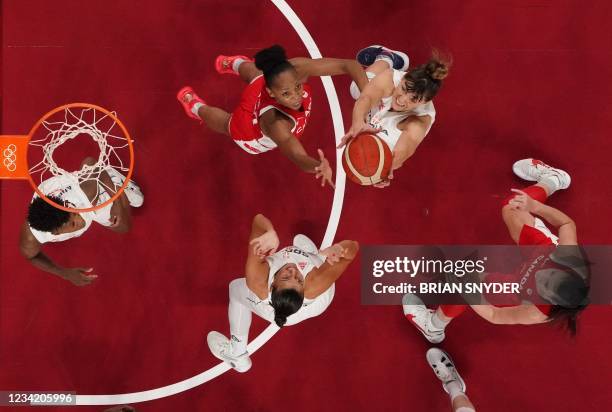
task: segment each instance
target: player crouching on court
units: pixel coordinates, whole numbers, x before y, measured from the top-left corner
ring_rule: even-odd
[[[536,159],[523,159],[513,164],[513,171],[521,179],[538,182],[522,190],[512,189],[515,194],[506,199],[502,208],[502,217],[512,239],[520,246],[539,246],[530,257],[531,264],[524,266],[518,274],[506,275],[500,274],[491,276],[521,278],[520,292],[516,305],[500,307],[488,304],[471,305],[472,309],[485,320],[495,324],[518,324],[527,325],[559,321],[564,322],[571,334],[575,336],[578,317],[588,304],[589,282],[590,274],[585,260],[578,248],[576,226],[571,218],[559,210],[545,204],[548,197],[558,190],[567,189],[571,181],[569,174],[562,170],[551,167]],[[455,318],[465,311],[466,305],[441,305],[435,311],[425,307],[418,297],[409,294],[404,296],[404,314],[431,343],[440,343],[445,337],[445,328]],[[534,293],[549,304],[522,304],[522,302],[532,302]],[[558,237],[551,233],[540,217],[558,230]],[[557,246],[554,252],[550,253],[550,246]]]
[[[393,171],[399,168],[412,156],[431,128],[435,120],[436,112],[432,100],[437,94],[449,72],[451,59],[444,59],[435,50],[428,63],[409,69],[409,57],[404,53],[375,45],[360,50],[357,55],[357,61],[364,66],[368,66],[365,71],[369,81],[360,94],[360,87],[354,83],[350,87],[351,94],[356,100],[352,113],[352,125],[342,140],[338,147],[343,147],[352,138],[362,133],[374,133],[389,146],[393,157],[390,174],[387,179],[373,186],[380,188],[388,186],[393,178]]]
[[[335,283],[356,256],[359,246],[355,241],[345,240],[319,251],[313,242],[304,235],[296,235],[293,241],[293,245],[276,252],[279,245],[279,239],[270,220],[262,215],[257,215],[253,220],[249,243],[248,254],[245,271],[246,277],[232,281],[229,286],[229,317],[231,340],[220,333],[213,331],[209,333],[207,339],[210,350],[218,358],[228,363],[239,372],[245,372],[251,368],[251,362],[247,349],[248,335],[253,312],[270,322],[275,322],[279,327],[293,325],[305,320],[319,315],[327,309],[334,297]]]
[[[77,213],[66,211],[56,208],[35,194],[29,207],[27,218],[22,227],[20,237],[20,251],[35,267],[63,278],[78,286],[83,286],[92,282],[98,276],[93,273],[93,268],[64,268],[58,265],[42,252],[42,244],[49,242],[59,242],[81,236],[90,226],[93,221],[116,232],[125,233],[131,229],[131,218],[130,207],[140,207],[145,199],[140,189],[133,181],[129,181],[123,192],[113,203],[93,211]],[[99,182],[94,179],[81,183],[67,176],[56,176],[42,182],[38,189],[55,203],[76,209],[85,209],[103,203],[115,195],[115,190],[123,185],[125,177],[110,166],[101,173]],[[93,165],[96,161],[92,158],[86,158],[81,165]]]

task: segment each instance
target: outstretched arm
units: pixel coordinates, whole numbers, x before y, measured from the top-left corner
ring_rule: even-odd
[[[315,298],[327,290],[342,274],[357,255],[359,248],[358,242],[349,240],[344,240],[329,248],[336,256],[329,256],[326,262],[318,268],[312,270],[308,275],[306,288],[304,294],[305,298],[311,299]],[[326,254],[326,250],[321,251],[322,254]]]
[[[387,179],[373,186],[381,188],[389,186],[394,176],[393,171],[400,168],[415,152],[417,148],[426,136],[427,129],[431,122],[431,118],[428,116],[414,116],[409,119],[403,127],[403,130],[393,151],[393,157],[390,174]]]
[[[27,222],[23,223],[20,235],[20,253],[34,266],[46,272],[53,274],[69,281],[78,286],[83,286],[92,282],[98,276],[92,273],[93,268],[64,268],[56,264],[46,255],[42,251],[42,245],[33,235]]]
[[[333,187],[332,176],[332,170],[322,151],[318,149],[319,160],[309,156],[302,144],[291,132],[291,124],[289,120],[284,118],[274,110],[269,110],[261,116],[261,127],[263,132],[275,142],[283,154],[287,157],[302,170],[308,173],[315,173],[316,178],[322,178],[321,187],[327,183]]]
[[[279,244],[279,239],[270,220],[261,214],[259,214],[254,217],[249,238],[249,242],[247,260],[245,270],[246,282],[248,287],[252,291],[261,299],[265,299],[268,295],[268,284],[269,266],[265,259],[265,257],[275,252]]]
[[[311,76],[330,76],[344,74],[348,74],[357,85],[360,91],[369,83],[367,77],[361,65],[356,60],[329,58],[325,58],[313,59],[301,57],[295,58],[289,60],[296,70],[301,81]]]
[[[344,146],[351,139],[361,133],[367,132],[376,133],[378,130],[368,125],[366,118],[370,110],[378,105],[384,97],[392,94],[394,85],[392,77],[392,70],[386,70],[375,77],[364,87],[359,97],[355,103],[353,109],[351,127],[342,139],[338,147]]]

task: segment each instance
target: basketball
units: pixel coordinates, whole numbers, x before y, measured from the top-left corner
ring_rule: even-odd
[[[376,184],[387,178],[390,172],[392,161],[392,154],[388,145],[375,135],[363,133],[350,140],[347,144],[342,157],[343,166],[347,176],[350,180],[360,185],[367,186]]]

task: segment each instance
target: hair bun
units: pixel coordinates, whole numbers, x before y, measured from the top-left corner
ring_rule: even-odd
[[[287,316],[275,315],[274,321],[279,327],[283,327],[285,324],[287,320]]]
[[[270,71],[276,66],[282,64],[287,61],[285,50],[279,45],[274,45],[262,50],[255,54],[255,64],[258,69],[265,73]]]
[[[442,80],[447,77],[448,73],[449,73],[449,69],[447,65],[437,60],[432,59],[427,63],[426,68],[427,73],[432,79],[437,80]]]

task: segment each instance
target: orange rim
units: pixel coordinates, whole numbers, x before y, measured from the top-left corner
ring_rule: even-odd
[[[57,113],[63,110],[71,108],[90,108],[101,112],[108,116],[118,125],[127,139],[130,157],[128,173],[122,185],[110,199],[98,205],[89,208],[79,209],[71,208],[58,204],[47,198],[45,194],[41,192],[28,170],[27,178],[37,195],[46,201],[59,209],[69,212],[82,213],[100,209],[114,202],[124,191],[129,182],[133,173],[134,157],[133,143],[130,135],[123,123],[114,115],[109,111],[97,105],[86,103],[70,103],[55,108],[49,111],[36,122],[28,135],[28,144],[32,137],[45,120]],[[28,156],[29,148],[29,143],[26,155],[26,164],[29,164]]]

